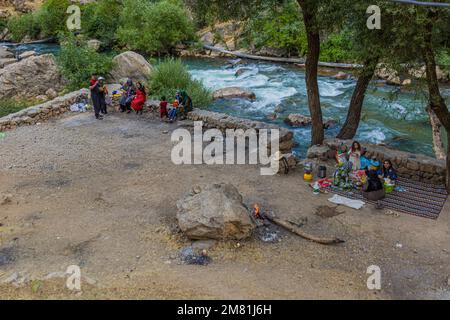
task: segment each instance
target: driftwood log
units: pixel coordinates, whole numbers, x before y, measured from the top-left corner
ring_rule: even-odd
[[[231,51],[216,47],[207,45],[203,45],[204,49],[218,52],[234,56],[245,59],[257,60],[275,62],[286,63],[290,63],[302,65],[305,63],[305,59],[299,58],[287,58],[271,57],[255,55],[247,54],[241,52]],[[361,65],[355,64],[336,63],[326,62],[319,62],[319,66],[324,67],[336,68],[343,69],[356,69],[362,67]]]
[[[265,218],[277,225],[284,228],[289,231],[305,239],[321,244],[325,245],[329,245],[343,243],[346,241],[336,238],[327,238],[314,236],[307,233],[302,230],[301,229],[290,222],[282,220],[273,216],[265,214],[264,217]]]

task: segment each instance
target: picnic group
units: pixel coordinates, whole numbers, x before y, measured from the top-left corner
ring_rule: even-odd
[[[350,148],[342,143],[335,153],[335,158],[337,166],[332,179],[326,178],[326,174],[319,175],[319,180],[310,184],[316,193],[328,188],[351,192],[355,190],[361,191],[364,197],[369,200],[376,201],[383,199],[386,195],[396,190],[396,184],[398,177],[391,160],[387,159],[381,162],[374,158],[370,158],[366,156],[366,151],[358,141],[354,141]],[[305,180],[312,180],[312,165],[308,163],[305,167]]]
[[[112,95],[109,94],[104,77],[93,74],[90,80],[89,85],[90,94],[96,120],[101,120],[108,112],[108,106],[112,106],[112,98],[119,98],[120,112],[125,113],[129,113],[134,112],[138,115],[142,115],[144,110],[145,103],[147,100],[148,94],[145,85],[140,82],[134,83],[132,79],[127,79],[121,86],[120,90],[112,92]],[[192,100],[184,90],[178,90],[173,100],[169,101],[165,96],[161,97],[159,105],[159,111],[161,119],[171,122],[175,121],[180,118],[184,118],[188,112],[193,111],[193,105]]]

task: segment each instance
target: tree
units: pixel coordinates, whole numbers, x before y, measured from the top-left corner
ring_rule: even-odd
[[[318,66],[320,51],[320,38],[319,27],[317,21],[318,1],[310,0],[297,0],[302,10],[303,18],[307,35],[307,42],[308,46],[305,65],[305,75],[309,108],[312,121],[312,145],[319,145],[323,143],[324,137],[324,130],[318,83],[317,79],[318,75]]]
[[[437,9],[427,8],[425,22],[423,26],[423,37],[422,54],[426,69],[429,98],[429,107],[436,115],[447,133],[447,158],[446,162],[447,176],[447,189],[450,193],[450,113],[443,97],[440,92],[439,84],[436,72],[435,47],[433,39],[434,32],[443,24],[444,28],[448,26],[449,16],[448,12],[437,11]]]

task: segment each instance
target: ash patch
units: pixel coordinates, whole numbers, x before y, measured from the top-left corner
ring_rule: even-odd
[[[142,168],[142,164],[136,163],[125,163],[123,166],[125,170],[136,170]]]
[[[277,243],[281,241],[281,235],[282,231],[279,227],[268,221],[264,221],[264,223],[258,226],[255,232],[256,235],[258,239],[265,243]]]
[[[207,256],[205,252],[200,253],[196,253],[193,247],[189,246],[182,249],[180,253],[180,258],[183,263],[189,265],[200,265],[205,266],[211,263],[212,259],[208,256]]]
[[[58,188],[63,187],[70,186],[71,182],[73,182],[69,179],[63,178],[56,178],[58,179],[53,179],[47,180],[43,183],[48,187],[53,188]]]
[[[15,262],[16,258],[16,250],[12,247],[6,247],[4,248],[0,248],[0,267],[3,267],[11,264]]]

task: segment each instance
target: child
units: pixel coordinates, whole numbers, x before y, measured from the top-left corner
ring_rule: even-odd
[[[177,115],[179,104],[178,100],[174,100],[174,101],[172,105],[172,109],[169,113],[169,121],[173,122],[174,121],[176,120],[177,116]]]
[[[161,99],[160,104],[160,117],[161,119],[169,117],[167,109],[168,103],[165,96],[164,95]]]
[[[359,142],[355,141],[356,142],[353,142],[352,146],[348,153],[349,157],[349,160],[352,164],[352,170],[355,171],[360,170],[361,168],[361,160],[362,150],[361,146]]]

